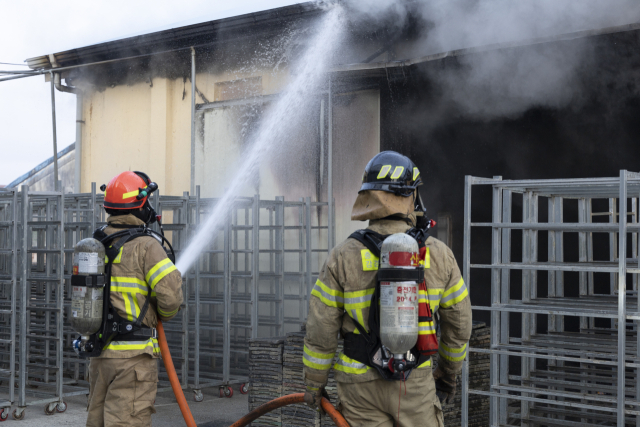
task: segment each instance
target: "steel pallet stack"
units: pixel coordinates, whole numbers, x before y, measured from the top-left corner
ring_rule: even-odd
[[[491,321],[491,345],[489,349],[469,348],[470,353],[490,354],[490,391],[469,389],[469,362],[463,364],[462,385],[462,426],[468,425],[468,394],[490,396],[490,426],[524,425],[531,426],[640,425],[640,369],[638,323],[640,319],[637,279],[640,272],[638,256],[638,199],[640,195],[640,174],[622,170],[619,178],[536,180],[515,181],[467,177],[465,189],[465,223],[463,273],[473,292],[475,279],[481,280],[483,270],[490,270],[491,306],[473,306],[476,312],[489,312]],[[478,213],[476,196],[472,207],[472,192],[479,186],[491,186],[492,217],[490,222],[474,222]],[[473,236],[475,249],[481,247],[480,241],[491,241],[491,248],[470,254]],[[489,253],[490,259],[483,260],[481,255]],[[512,243],[521,241],[521,248]]]

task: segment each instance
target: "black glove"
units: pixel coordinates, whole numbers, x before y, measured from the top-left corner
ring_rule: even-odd
[[[321,401],[324,396],[328,401],[329,399],[328,394],[326,393],[324,385],[308,384],[304,396],[304,401],[310,408],[320,412],[324,416],[324,411],[321,405]]]
[[[438,366],[433,373],[434,381],[435,379],[436,394],[442,404],[452,403],[455,395],[456,389],[456,374],[447,373]]]

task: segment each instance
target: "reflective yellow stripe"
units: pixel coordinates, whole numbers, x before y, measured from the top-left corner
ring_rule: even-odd
[[[419,169],[416,167],[414,167],[413,170],[413,181],[417,180],[416,179],[420,174]]]
[[[357,309],[368,308],[371,304],[371,298],[375,291],[375,287],[361,291],[347,292],[344,293],[344,306],[346,311]]]
[[[331,354],[315,352],[311,350],[304,344],[303,355],[303,364],[311,368],[321,370],[326,370],[330,369],[335,353],[329,353]]]
[[[465,344],[460,348],[451,348],[447,346],[442,343],[440,343],[438,351],[441,356],[445,359],[454,362],[459,362],[464,360],[466,354],[466,350],[467,344]]]
[[[447,308],[452,306],[463,300],[464,298],[468,296],[468,292],[465,284],[462,277],[459,282],[454,286],[444,291],[440,304],[443,308]]]
[[[145,278],[151,289],[154,289],[158,282],[167,275],[173,271],[178,270],[169,258],[165,258],[150,269]]]
[[[132,197],[137,196],[139,194],[139,190],[134,190],[136,191],[133,191],[123,194],[122,198],[124,199],[122,200]]]
[[[434,312],[438,310],[440,304],[441,296],[444,290],[436,288],[434,289],[427,289],[427,291],[421,290],[419,292],[419,303],[428,303],[432,311]]]
[[[332,307],[343,308],[344,304],[344,296],[343,292],[331,289],[328,287],[318,279],[315,284],[313,289],[311,295],[315,296],[321,300],[325,305]]]
[[[404,170],[404,167],[400,166],[396,166],[392,175],[391,174],[391,179],[398,179],[402,174]]]
[[[121,247],[118,253],[118,254],[114,260],[113,263],[120,263],[121,261],[123,251],[124,247]]]
[[[391,165],[383,165],[377,177],[377,179],[382,179],[386,177],[391,169]]]
[[[124,247],[121,247],[118,254],[114,260],[113,263],[120,263]],[[105,255],[105,263],[106,265],[109,261],[108,256]]]
[[[344,353],[341,353],[334,367],[335,370],[347,373],[354,374],[361,374],[366,373],[369,369],[369,367],[359,362],[344,355]]]
[[[174,310],[170,312],[166,312],[161,309],[158,306],[157,310],[160,315],[164,317],[170,317],[176,315],[179,310],[179,308]]]
[[[419,322],[419,335],[428,335],[435,334],[436,330],[435,326],[432,321],[430,322]]]
[[[425,255],[425,259],[419,261],[419,265],[423,267],[425,269],[429,269],[430,267],[430,248],[427,247],[426,250]]]
[[[160,353],[160,348],[159,348],[157,339],[153,338],[150,338],[146,341],[114,341],[105,346],[102,350],[128,351],[129,350],[143,350],[149,347],[152,348],[154,353]]]
[[[146,282],[137,278],[133,277],[128,277],[112,276],[110,281],[112,291],[123,292],[127,293],[147,295],[148,293],[148,286]]]
[[[425,367],[430,367],[431,365],[431,358],[427,358],[429,359],[423,363],[416,368],[419,369]]]
[[[133,321],[138,317],[140,310],[136,296],[138,294],[145,296],[148,294],[148,288],[146,282],[134,277],[124,277],[112,276],[110,284],[111,288],[111,291],[120,293],[123,299],[126,314],[128,321]]]
[[[374,255],[369,249],[362,249],[361,252],[363,271],[377,271],[379,268],[379,258]]]

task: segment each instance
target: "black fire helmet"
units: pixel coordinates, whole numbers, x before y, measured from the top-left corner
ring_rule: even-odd
[[[388,192],[404,197],[408,197],[412,195],[418,186],[422,185],[422,181],[420,177],[420,172],[413,162],[407,157],[394,151],[385,151],[378,154],[371,159],[365,168],[362,185],[359,192],[370,190],[376,190]]]

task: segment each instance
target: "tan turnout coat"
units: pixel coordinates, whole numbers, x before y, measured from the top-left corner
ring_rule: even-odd
[[[150,304],[143,321],[145,327],[155,327],[159,319],[166,321],[176,316],[183,301],[181,274],[168,257],[161,244],[155,237],[144,236],[125,243],[113,263],[111,274],[111,302],[119,315],[128,320],[135,320],[139,317],[147,295],[151,294]],[[142,354],[148,354],[154,357],[160,357],[160,351],[156,337],[143,341],[113,341],[106,346],[100,357],[107,358],[130,358]],[[108,217],[108,224],[143,225],[142,221],[132,215]],[[123,230],[109,226],[104,230],[108,235]]]
[[[361,325],[367,327],[371,296],[375,287],[379,260],[362,244],[354,239],[347,239],[332,250],[312,291],[307,325],[303,358],[305,382],[311,386],[325,385],[337,347],[338,335],[357,331],[353,319],[358,319]],[[439,313],[441,332],[438,365],[446,371],[454,373],[460,372],[472,326],[471,309],[468,292],[452,252],[445,244],[430,236],[426,242],[427,254],[424,261],[426,282],[428,290],[426,295],[420,295],[421,300],[427,299],[432,311]],[[347,357],[342,352],[334,366],[336,380],[340,383],[361,383],[382,378],[376,370]],[[406,232],[410,227],[403,221],[382,219],[370,221],[369,229],[384,235]],[[411,372],[411,377],[416,379],[431,376],[431,359]],[[420,324],[421,333],[435,333],[434,325]]]

